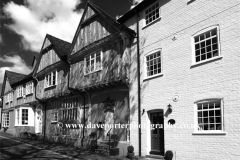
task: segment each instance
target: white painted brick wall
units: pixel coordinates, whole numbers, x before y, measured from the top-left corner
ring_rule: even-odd
[[[169,119],[175,119],[177,124],[194,124],[194,110],[193,105],[195,101],[205,98],[214,98],[218,97],[224,99],[224,123],[226,135],[192,135],[194,129],[173,129],[165,128],[165,151],[170,150],[174,151],[174,160],[203,160],[207,159],[216,160],[222,159],[229,160],[240,160],[240,123],[239,119],[240,111],[240,16],[240,0],[196,0],[187,5],[187,0],[170,0],[161,7],[161,20],[143,29],[142,30],[143,11],[140,15],[141,19],[140,25],[141,53],[141,85],[142,89],[141,100],[141,105],[146,111],[154,109],[164,109],[165,112],[169,103],[173,106],[173,112],[169,116],[164,118],[165,125]],[[219,25],[220,29],[220,39],[222,59],[214,61],[191,68],[192,60],[191,35],[203,29],[213,25]],[[143,55],[156,48],[162,48],[163,68],[163,76],[148,80],[143,82]],[[132,50],[132,57],[130,95],[131,123],[138,123],[137,111],[137,83],[136,44]],[[142,154],[145,155],[149,154],[149,146],[147,130],[142,129]],[[135,149],[135,154],[138,154],[138,130],[131,130],[131,142]],[[124,24],[135,30],[136,17],[133,17]],[[179,96],[179,102],[173,102],[172,98],[176,92]],[[146,113],[142,116],[142,123],[147,123],[148,117]],[[172,37],[177,34],[177,40],[173,41]]]

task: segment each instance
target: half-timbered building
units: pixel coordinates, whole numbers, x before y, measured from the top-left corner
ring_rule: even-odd
[[[68,89],[68,80],[69,68],[70,66],[67,60],[67,55],[69,52],[71,44],[67,42],[47,34],[44,41],[35,67],[33,76],[37,79],[36,93],[36,97],[39,101],[39,104],[37,105],[36,112],[39,121],[36,127],[38,127],[41,134],[47,139],[52,139],[56,141],[61,140],[58,138],[65,138],[68,136],[71,138],[80,136],[78,130],[71,130],[72,132],[68,130],[62,130],[58,128],[57,122],[75,122],[75,123],[79,120],[80,112],[80,105],[81,99],[71,94]]]
[[[116,124],[128,124],[130,111],[129,108],[129,86],[128,88],[129,80],[129,60],[131,52],[130,48],[132,39],[136,32],[134,32],[118,22],[91,2],[88,2],[85,9],[79,25],[75,34],[72,44],[72,48],[69,57],[70,64],[71,64],[69,76],[69,89],[73,91],[78,91],[79,95],[81,94],[85,99],[84,111],[86,114],[87,120],[85,124],[87,127],[86,135],[96,135],[99,143],[111,139],[113,134],[117,140],[117,143],[114,147],[119,149],[121,155],[126,149],[129,144],[128,128],[110,127]],[[105,124],[105,128],[89,127],[94,124]]]
[[[88,2],[85,9],[79,25],[76,32],[73,40],[71,53],[69,56],[69,60],[71,64],[69,78],[69,89],[77,91],[83,95],[86,98],[84,108],[85,106],[85,112],[88,118],[86,124],[86,125],[91,126],[88,124],[105,124],[104,129],[94,128],[87,128],[87,135],[96,134],[99,142],[111,138],[109,135],[116,135],[118,142],[115,147],[120,148],[121,145],[129,145],[128,128],[110,128],[111,125],[118,124],[128,124],[130,111],[129,108],[129,95],[128,93],[129,89],[128,85],[129,81],[129,61],[131,41],[135,33],[131,30],[117,22],[110,16],[92,3]],[[124,152],[121,148],[120,152]],[[109,128],[105,126],[109,125]],[[127,147],[121,147],[124,149]]]
[[[35,81],[32,77],[32,73],[28,74],[30,75],[25,75],[5,70],[5,74],[3,83],[2,94],[3,100],[2,123],[2,128],[3,126],[5,132],[18,136],[23,132],[28,132],[35,133],[35,119],[34,115],[35,109],[37,103],[35,99],[35,86],[36,82]]]

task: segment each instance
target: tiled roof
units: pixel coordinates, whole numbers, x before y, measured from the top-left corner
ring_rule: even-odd
[[[26,76],[26,75],[14,72],[6,70],[5,73],[8,79],[11,86],[15,83],[17,83],[19,81],[23,80]]]
[[[55,47],[59,54],[62,56],[68,55],[70,51],[71,47],[71,43],[65,41],[55,37],[51,35],[47,34],[46,36],[49,40]]]
[[[135,32],[129,28],[122,24],[121,24],[117,21],[111,16],[97,6],[89,1],[88,0],[88,4],[94,8],[99,14],[101,16],[107,21],[119,30],[125,30],[133,34],[135,34]]]

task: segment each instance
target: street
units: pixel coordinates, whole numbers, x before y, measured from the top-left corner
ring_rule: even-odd
[[[54,143],[28,139],[15,137],[9,134],[2,132],[0,132],[0,159],[45,159],[43,160],[50,159],[70,159],[91,160],[127,160],[127,158],[119,156],[109,156],[98,154],[88,150],[81,149],[77,149],[72,146],[67,146],[62,144],[58,144]]]
[[[39,147],[33,144],[25,143],[16,139],[10,135],[0,132],[0,159],[69,159],[70,157],[54,152],[50,150]]]

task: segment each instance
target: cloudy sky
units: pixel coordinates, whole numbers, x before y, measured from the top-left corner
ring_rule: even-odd
[[[86,4],[87,0],[11,0],[1,0],[0,31],[0,90],[1,88],[5,70],[13,71],[24,74],[30,73],[32,69],[31,66],[33,56],[39,54],[44,38],[47,33],[71,43],[81,17],[84,8]],[[134,0],[89,0],[114,17],[125,14],[136,2]]]

